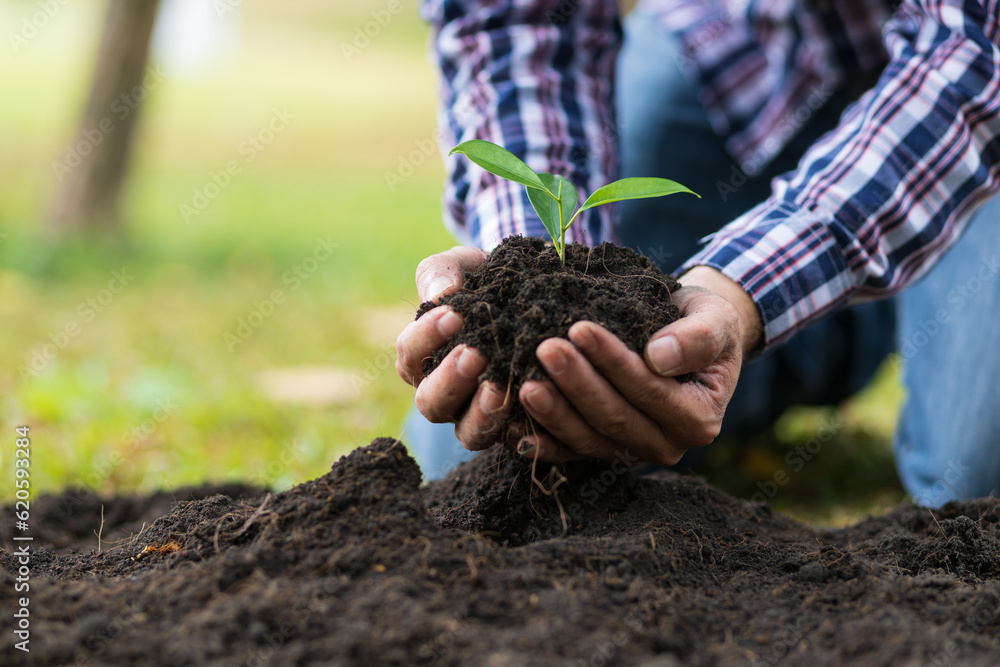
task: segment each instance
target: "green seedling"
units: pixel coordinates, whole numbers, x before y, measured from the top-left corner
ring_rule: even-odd
[[[657,197],[683,192],[698,195],[679,183],[664,178],[646,177],[633,177],[616,181],[595,190],[578,209],[578,190],[565,177],[548,173],[537,173],[514,155],[500,146],[484,140],[469,140],[453,148],[449,155],[460,153],[490,173],[525,186],[529,200],[552,239],[561,262],[565,266],[565,234],[581,212],[601,205],[624,200]]]

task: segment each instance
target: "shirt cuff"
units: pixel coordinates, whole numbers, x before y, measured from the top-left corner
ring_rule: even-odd
[[[786,201],[768,201],[753,209],[706,239],[709,244],[683,264],[678,274],[699,265],[714,268],[742,286],[758,307],[764,326],[765,341],[763,351],[778,345],[821,316],[845,302],[855,287],[833,230],[837,228],[831,215],[818,207],[808,210]]]

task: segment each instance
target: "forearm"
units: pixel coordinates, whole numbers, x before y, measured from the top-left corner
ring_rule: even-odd
[[[601,0],[516,2],[476,0],[430,0],[424,3],[424,16],[434,24],[433,48],[440,72],[441,113],[439,120],[443,152],[468,139],[484,139],[504,146],[536,170],[567,176],[584,193],[613,180],[617,167],[617,134],[612,105],[614,64],[621,38],[615,1]],[[496,178],[454,156],[446,157],[445,220],[452,231],[466,244],[489,248],[511,234],[543,235],[544,229],[519,186]],[[609,211],[594,209],[570,231],[571,240],[591,243],[615,238]]]
[[[724,229],[686,266],[711,265],[736,282],[754,299],[762,316],[767,346],[781,341],[826,312],[855,298],[890,295],[917,280],[958,236],[976,208],[997,190],[1000,165],[1000,43],[995,15],[1000,7],[995,0],[988,6],[957,1],[910,3],[886,33],[891,60],[878,85],[845,114],[839,127],[808,152],[795,172],[776,180],[771,198]]]

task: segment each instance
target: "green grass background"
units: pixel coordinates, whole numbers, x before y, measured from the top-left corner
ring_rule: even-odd
[[[111,242],[83,239],[50,240],[42,232],[58,185],[51,165],[74,143],[94,64],[104,3],[69,2],[25,45],[15,52],[5,36],[39,8],[35,2],[0,0],[0,91],[0,341],[1,499],[13,497],[12,457],[15,425],[31,426],[33,492],[83,485],[103,493],[184,485],[209,480],[248,480],[282,487],[323,473],[338,456],[381,435],[397,436],[413,394],[392,369],[393,341],[417,305],[412,273],[420,258],[454,244],[440,222],[441,161],[432,154],[393,192],[384,176],[434,134],[435,76],[425,54],[428,29],[418,18],[416,0],[402,0],[403,11],[348,62],[342,49],[386,2],[379,0],[238,3],[238,40],[230,53],[202,71],[169,71],[143,108],[133,167],[122,206],[128,237]],[[866,396],[836,410],[841,426],[832,440],[770,500],[817,521],[833,522],[899,500],[888,444],[901,394],[889,368]],[[716,454],[713,480],[746,497],[783,466],[784,452],[816,435],[830,410],[802,409],[789,414],[769,437]],[[319,367],[345,378],[374,378],[335,402],[320,406],[271,400],[261,388],[260,374],[271,369]],[[239,144],[266,125],[276,107],[295,118],[199,215],[186,224],[178,208],[230,160],[241,160]],[[223,336],[276,288],[287,299],[232,352]],[[23,379],[18,368],[71,321],[81,329],[38,376]],[[281,276],[312,254],[320,236],[340,245],[294,292]],[[89,324],[82,319],[78,305],[100,295],[117,268],[136,276]],[[175,407],[164,420],[151,421],[164,401]]]

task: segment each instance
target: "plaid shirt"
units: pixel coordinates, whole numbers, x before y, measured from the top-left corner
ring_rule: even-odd
[[[877,0],[811,0],[809,9],[792,0],[750,0],[738,8],[717,0],[649,0],[643,7],[681,35],[680,65],[696,81],[710,121],[748,173],[759,171],[795,133],[797,112],[809,107],[809,95],[857,80],[865,73],[885,68],[874,87],[846,112],[838,128],[817,142],[795,170],[774,181],[773,196],[720,231],[686,266],[713,266],[742,285],[760,307],[768,346],[782,341],[820,315],[847,302],[892,294],[920,277],[957,237],[977,208],[1000,187],[1000,0],[906,0],[887,23],[888,10]],[[535,169],[566,175],[582,190],[590,191],[616,177],[616,135],[610,83],[621,35],[614,2],[595,0],[425,0],[425,16],[435,23],[435,47],[441,73],[443,148],[475,137],[501,143]],[[454,158],[446,160],[445,221],[464,243],[489,248],[512,233],[545,234],[522,189]],[[572,240],[590,244],[615,237],[609,209],[601,206],[570,231]]]

